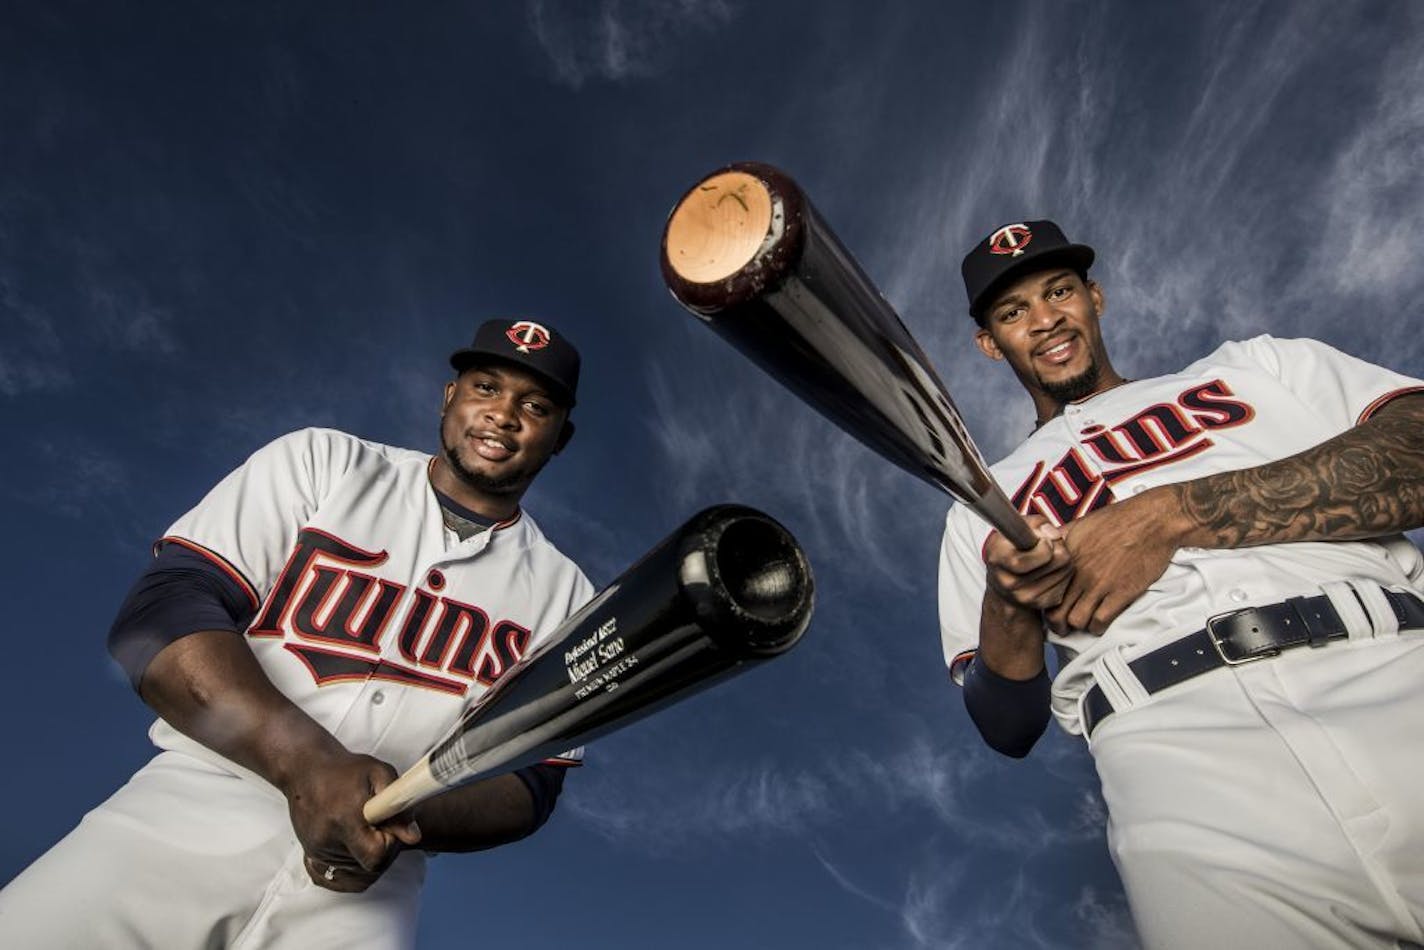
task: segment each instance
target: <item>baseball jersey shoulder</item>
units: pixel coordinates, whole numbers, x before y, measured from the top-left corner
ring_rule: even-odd
[[[557,578],[560,585],[567,582],[572,599],[564,615],[571,614],[593,596],[595,589],[582,570],[573,560],[550,541],[534,519],[527,511],[523,511],[520,519],[512,532],[518,544],[522,545],[541,572],[546,571],[551,579]]]
[[[1207,376],[1222,372],[1263,373],[1275,380],[1297,398],[1342,430],[1367,419],[1371,413],[1391,397],[1403,393],[1424,389],[1424,383],[1345,353],[1327,344],[1309,338],[1279,338],[1268,335],[1261,335],[1250,339],[1225,343],[1212,353],[1188,366],[1182,375]]]
[[[221,480],[204,498],[169,527],[163,539],[184,544],[215,561],[226,571],[236,575],[261,596],[280,571],[300,532],[327,498],[349,479],[378,477],[383,471],[403,468],[421,472],[429,457],[415,451],[378,444],[333,429],[305,428],[279,437],[255,451],[244,463]]]

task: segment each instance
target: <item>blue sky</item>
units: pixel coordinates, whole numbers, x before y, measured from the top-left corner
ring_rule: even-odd
[[[1108,341],[1118,367],[1134,377],[1177,368],[1229,337],[1310,335],[1411,375],[1424,374],[1418,323],[1424,276],[1414,257],[1424,235],[1424,6],[1410,2],[920,2],[640,0],[392,5],[152,2],[139,5],[13,0],[0,11],[0,309],[0,508],[9,686],[0,696],[18,779],[7,786],[0,882],[14,875],[147,758],[147,714],[103,653],[103,635],[151,540],[255,447],[292,428],[317,424],[430,450],[446,356],[488,316],[534,316],[565,330],[586,356],[576,439],[525,500],[546,531],[602,585],[697,509],[731,499],[780,518],[805,545],[818,579],[818,612],[802,644],[783,658],[596,744],[543,832],[506,850],[436,859],[427,891],[421,946],[948,948],[1134,946],[1124,901],[1102,841],[1103,806],[1082,744],[1054,732],[1022,763],[982,748],[943,672],[934,613],[935,557],[946,500],[833,429],[680,310],[660,284],[657,243],[670,205],[701,175],[732,160],[768,160],[795,175],[934,360],[987,456],[999,458],[1029,429],[1031,407],[1005,370],[973,352],[957,261],[987,231],[1009,221],[1048,216],[1098,250]]]

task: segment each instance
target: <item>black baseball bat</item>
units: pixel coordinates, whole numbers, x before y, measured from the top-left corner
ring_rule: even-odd
[[[1038,539],[995,482],[942,381],[903,323],[791,177],[771,165],[749,162],[730,165],[705,177],[689,189],[670,214],[663,237],[661,263],[664,280],[674,297],[727,341],[819,411],[887,459],[975,510],[1022,550],[1032,549]]]
[[[511,668],[425,757],[365,804],[364,817],[374,825],[448,788],[537,762],[595,739],[788,650],[802,637],[811,617],[814,587],[809,565],[799,544],[782,525],[759,511],[740,505],[719,505],[700,512],[665,539],[562,624],[544,644]]]

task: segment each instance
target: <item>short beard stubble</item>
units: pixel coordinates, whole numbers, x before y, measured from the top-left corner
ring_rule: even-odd
[[[443,453],[446,463],[459,480],[479,493],[500,496],[522,492],[543,467],[547,459],[532,470],[525,468],[519,468],[500,478],[493,478],[474,471],[466,467],[459,457],[455,446],[445,440],[442,422],[441,441]]]
[[[1095,393],[1100,385],[1100,369],[1095,355],[1086,369],[1079,375],[1068,379],[1050,382],[1039,378],[1039,385],[1045,393],[1061,405],[1067,404],[1087,397]]]

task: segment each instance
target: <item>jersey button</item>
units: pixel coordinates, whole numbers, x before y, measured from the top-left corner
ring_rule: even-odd
[[[1228,594],[1231,600],[1240,603],[1247,600],[1247,595],[1242,589],[1237,588],[1229,591]]]
[[[374,705],[380,705],[384,700],[384,695],[383,691],[378,690],[371,696],[371,703]]]

